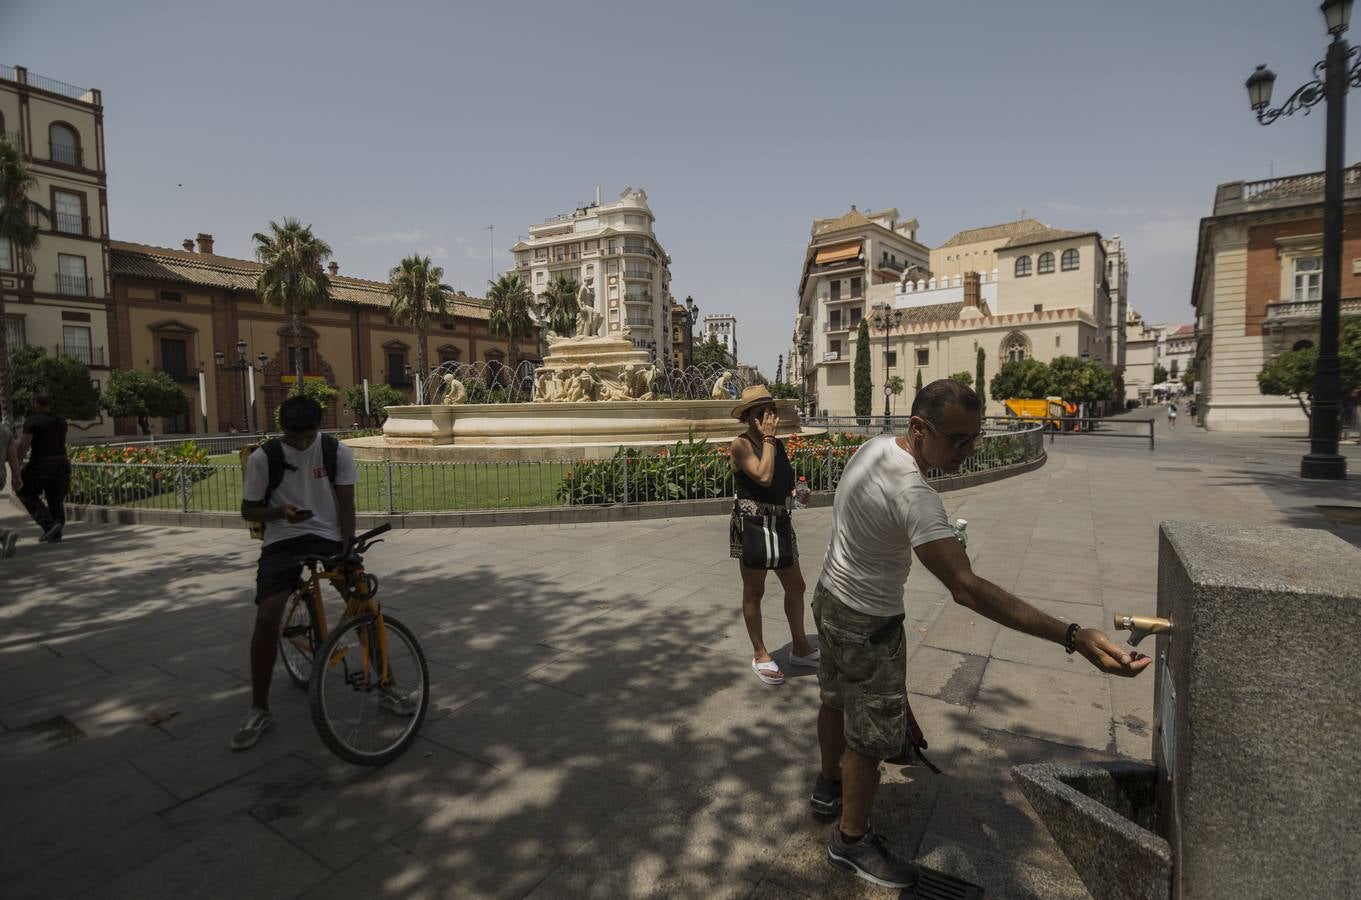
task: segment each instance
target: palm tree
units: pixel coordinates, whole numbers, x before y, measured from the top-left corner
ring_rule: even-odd
[[[281,309],[288,315],[293,348],[295,381],[292,392],[301,395],[303,386],[301,327],[301,311],[326,303],[329,299],[330,280],[322,268],[332,251],[328,244],[313,235],[310,225],[304,226],[296,219],[286,217],[281,225],[273,221],[269,222],[270,234],[254,233],[256,257],[266,266],[257,279],[256,293],[263,302]]]
[[[528,333],[534,324],[531,314],[532,297],[528,288],[518,275],[509,274],[489,283],[488,299],[491,303],[489,330],[494,334],[506,335],[508,342],[508,357],[513,371],[516,364],[516,342],[518,338]]]
[[[428,256],[412,255],[404,259],[390,271],[391,315],[394,320],[412,326],[418,335],[416,403],[424,403],[424,380],[428,371],[427,352],[427,335],[431,312],[447,317],[447,297],[454,289],[441,282],[444,272],[441,267],[433,266]]]
[[[28,194],[37,187],[37,181],[25,164],[18,148],[0,136],[0,238],[7,239],[19,261],[38,244],[38,216],[49,217],[48,209],[29,199]],[[0,420],[12,421],[12,387],[9,382],[9,353],[7,331],[0,331]],[[0,282],[0,328],[5,324],[5,308],[2,282]]]
[[[577,295],[579,291],[579,284],[569,276],[559,275],[550,284],[545,294],[547,301],[547,323],[549,328],[560,335],[569,335],[573,333],[578,312]]]

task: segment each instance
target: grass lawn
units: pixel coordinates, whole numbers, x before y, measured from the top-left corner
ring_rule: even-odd
[[[384,463],[359,463],[359,481],[356,487],[357,512],[428,512],[556,506],[560,504],[555,494],[570,463],[392,464],[391,504],[389,500],[388,471]],[[192,511],[238,511],[241,503],[241,469],[235,452],[209,458],[216,471],[191,485],[188,509]],[[180,498],[172,491],[131,503],[135,508],[180,509]]]

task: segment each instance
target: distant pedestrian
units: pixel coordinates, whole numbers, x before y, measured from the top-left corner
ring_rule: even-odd
[[[12,483],[12,489],[16,494],[23,485],[18,454],[18,442],[13,432],[7,424],[0,422],[0,490],[4,489],[8,475]],[[13,556],[17,539],[17,532],[9,529],[0,528],[0,558],[8,559]]]
[[[31,398],[32,412],[25,418],[17,451],[20,461],[28,454],[28,461],[22,466],[22,486],[15,492],[42,532],[39,542],[60,542],[65,522],[64,501],[69,488],[71,468],[66,449],[67,421],[50,410],[50,397],[44,393],[36,393]]]
[[[946,588],[955,602],[1011,629],[1037,637],[1082,656],[1101,672],[1133,677],[1150,664],[1149,658],[1116,646],[1101,630],[1057,619],[976,574],[939,497],[924,476],[929,471],[955,472],[973,452],[981,431],[981,401],[972,389],[952,380],[938,380],[916,393],[907,434],[877,436],[861,446],[846,466],[834,498],[830,543],[812,602],[820,643],[818,736],[821,766],[809,802],[815,813],[840,816],[829,837],[826,854],[830,864],[882,887],[911,888],[918,878],[915,866],[891,853],[869,824],[882,761],[901,762],[916,742],[907,700],[904,590],[914,555]]]
[[[1173,400],[1169,402],[1167,412],[1169,424],[1170,428],[1175,429],[1176,425],[1176,421],[1178,414],[1178,406],[1177,401]]]
[[[752,671],[764,684],[777,685],[784,683],[784,675],[764,644],[760,604],[764,594],[767,570],[773,570],[784,591],[784,608],[792,636],[791,665],[818,666],[819,653],[809,641],[804,629],[804,596],[806,587],[798,562],[797,545],[792,527],[788,500],[795,487],[795,474],[782,442],[775,436],[778,419],[776,403],[766,387],[758,385],[745,389],[732,415],[747,425],[747,429],[730,443],[730,459],[735,479],[735,501],[730,523],[730,555],[738,559],[742,584],[742,612],[753,650]]]

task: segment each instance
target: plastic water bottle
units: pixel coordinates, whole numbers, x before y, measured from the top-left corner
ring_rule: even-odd
[[[962,547],[967,548],[967,520],[958,517],[953,524],[953,530]]]
[[[806,482],[806,476],[799,476],[795,491],[795,502],[796,508],[802,509],[807,507],[811,491]]]

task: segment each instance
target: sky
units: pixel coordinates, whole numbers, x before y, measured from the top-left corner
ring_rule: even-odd
[[[813,218],[892,206],[920,223],[919,240],[936,247],[957,231],[1031,216],[1056,227],[1122,235],[1130,258],[1130,303],[1150,321],[1187,322],[1198,220],[1209,213],[1216,184],[1323,169],[1324,108],[1261,128],[1248,107],[1243,81],[1262,62],[1278,73],[1277,102],[1309,79],[1327,38],[1317,0],[1009,0],[905,0],[861,3],[763,2],[410,2],[0,0],[0,62],[103,92],[112,238],[171,247],[200,232],[212,233],[221,255],[250,257],[252,233],[285,216],[298,217],[330,244],[343,274],[380,280],[404,255],[431,254],[453,287],[481,295],[490,276],[513,265],[509,249],[531,224],[632,186],[646,189],[660,242],[672,256],[672,292],[708,312],[737,315],[740,356],[772,376],[790,341],[800,269]],[[1359,129],[1347,127],[1353,161]]]

